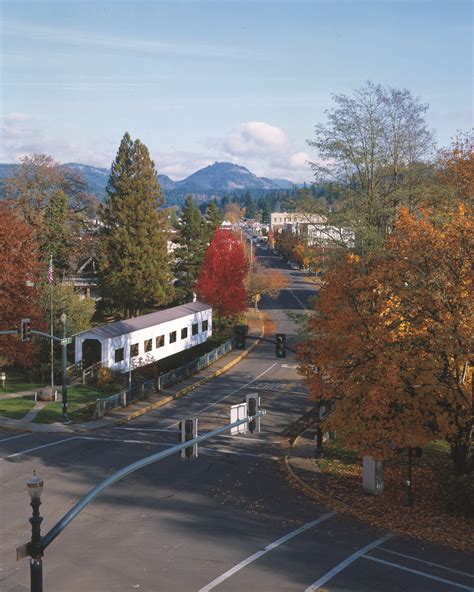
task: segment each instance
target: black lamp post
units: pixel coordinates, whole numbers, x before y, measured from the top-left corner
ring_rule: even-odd
[[[66,314],[62,313],[61,317],[62,329],[62,340],[61,344],[62,352],[62,420],[67,423],[69,420],[67,412],[67,347],[66,338],[67,334],[66,321]]]
[[[30,496],[31,500],[30,504],[33,510],[32,516],[29,520],[32,528],[31,535],[31,540],[27,548],[28,554],[30,557],[30,572],[31,592],[43,592],[42,564],[43,546],[42,548],[41,525],[43,519],[40,515],[39,510],[41,503],[41,495],[43,488],[43,480],[37,476],[34,470],[33,477],[27,483],[28,492]]]
[[[406,485],[406,496],[405,505],[408,507],[412,507],[414,502],[413,498],[412,485],[412,447],[408,447],[407,451],[408,455],[408,471]]]

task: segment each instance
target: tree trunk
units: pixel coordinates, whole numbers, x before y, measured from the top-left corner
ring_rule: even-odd
[[[451,456],[455,474],[464,475],[471,473],[474,467],[473,458],[469,441],[457,441],[451,444]]]

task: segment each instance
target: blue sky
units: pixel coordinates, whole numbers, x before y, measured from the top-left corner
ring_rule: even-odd
[[[148,145],[159,171],[178,179],[217,159],[241,163],[259,175],[310,181],[311,173],[306,161],[314,156],[305,141],[311,138],[315,124],[325,121],[324,110],[332,107],[331,93],[347,93],[369,81],[408,90],[430,105],[427,118],[440,146],[447,145],[457,129],[466,130],[472,126],[472,5],[470,0],[239,0],[185,0],[161,1],[1,0],[1,135],[0,162],[12,162],[25,153],[46,152],[62,162],[73,161],[109,167],[125,129]]]

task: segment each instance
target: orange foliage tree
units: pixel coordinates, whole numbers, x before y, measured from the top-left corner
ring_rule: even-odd
[[[444,186],[452,190],[456,199],[472,206],[474,202],[474,132],[468,132],[463,134],[459,133],[453,141],[451,148],[440,151],[438,161],[438,181]]]
[[[281,271],[277,269],[263,267],[255,261],[251,264],[246,281],[246,286],[249,300],[253,303],[256,310],[258,309],[258,304],[263,296],[266,295],[273,299],[277,298],[280,292],[288,287],[288,280],[286,275]]]
[[[307,382],[312,398],[319,402],[332,401],[332,412],[326,421],[327,429],[336,430],[346,445],[379,458],[389,458],[398,448],[423,445],[435,438],[444,438],[450,443],[455,472],[468,474],[473,468],[471,449],[473,430],[472,353],[472,322],[474,307],[471,263],[473,250],[474,229],[471,212],[462,207],[439,226],[433,224],[426,212],[418,219],[402,209],[384,252],[366,261],[349,254],[339,265],[328,272],[317,305],[317,314],[309,323],[310,339],[300,346],[301,373]]]
[[[33,228],[22,220],[16,212],[5,202],[0,203],[0,330],[19,329],[21,318],[30,318],[33,329],[41,329],[41,313],[37,305],[37,297],[36,286],[39,269],[38,257],[39,249],[33,238]],[[28,366],[32,363],[34,348],[33,342],[21,342],[17,336],[0,336],[0,364],[9,365],[17,364],[21,366]]]

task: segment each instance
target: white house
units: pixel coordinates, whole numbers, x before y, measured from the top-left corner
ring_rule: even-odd
[[[212,306],[197,301],[191,303],[117,322],[104,325],[81,333],[75,336],[75,363],[82,361],[87,367],[96,362],[115,371],[126,372],[131,368],[159,360],[204,342],[212,335]]]
[[[271,212],[270,227],[272,231],[277,231],[283,229],[284,226],[290,224],[304,223],[309,224],[324,224],[327,222],[327,218],[318,214],[300,213],[295,212],[291,213],[287,212]]]

